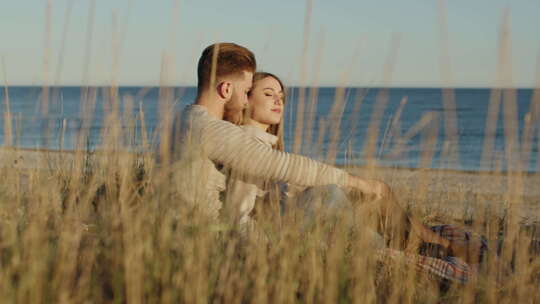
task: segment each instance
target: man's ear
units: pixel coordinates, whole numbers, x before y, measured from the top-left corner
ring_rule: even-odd
[[[233,89],[232,87],[232,83],[227,81],[223,81],[218,84],[217,91],[219,96],[223,99],[227,100],[227,101],[231,98]]]

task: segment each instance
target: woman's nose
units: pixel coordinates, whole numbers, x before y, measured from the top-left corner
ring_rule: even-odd
[[[278,105],[283,105],[283,99],[281,97],[277,96],[278,97],[275,97],[274,103]]]

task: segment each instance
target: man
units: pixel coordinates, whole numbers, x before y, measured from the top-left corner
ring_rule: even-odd
[[[350,175],[344,171],[302,156],[274,150],[258,142],[243,132],[238,126],[222,119],[226,116],[231,120],[238,116],[247,104],[247,95],[251,87],[253,74],[256,69],[256,60],[252,52],[241,46],[231,43],[212,44],[203,51],[198,64],[198,90],[195,104],[188,107],[174,120],[172,145],[175,176],[180,198],[190,206],[198,208],[211,217],[217,217],[221,206],[218,193],[225,189],[225,176],[217,170],[216,165],[221,165],[231,168],[240,173],[262,178],[305,186],[314,186],[334,184],[343,187],[352,187],[364,193],[381,197],[389,193],[389,188],[383,183],[377,181],[363,179]]]

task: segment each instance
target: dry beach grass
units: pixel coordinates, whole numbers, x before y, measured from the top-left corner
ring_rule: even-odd
[[[115,64],[112,68],[113,80],[104,94],[109,110],[103,132],[105,140],[100,151],[58,152],[15,148],[17,130],[9,109],[9,87],[5,86],[4,138],[6,147],[0,149],[0,298],[5,303],[474,303],[540,303],[537,289],[540,279],[539,236],[540,176],[515,170],[474,173],[447,170],[382,168],[375,161],[375,143],[379,135],[380,117],[374,116],[364,156],[368,159],[366,167],[345,167],[348,171],[363,176],[380,178],[391,185],[401,205],[428,224],[450,223],[462,226],[487,237],[491,251],[475,277],[465,285],[449,283],[417,271],[409,265],[380,263],[359,229],[345,225],[345,221],[318,219],[307,231],[302,219],[262,209],[257,221],[266,238],[251,235],[243,238],[235,225],[211,221],[196,210],[187,209],[175,196],[175,187],[169,176],[169,168],[156,165],[154,154],[129,152],[129,138],[133,137],[133,121],[144,123],[142,111],[136,119],[118,111],[120,98],[132,103],[136,96],[119,96],[114,75],[119,67]],[[493,89],[483,160],[489,164],[494,158],[492,131],[496,128],[499,108],[503,108],[506,130],[508,158],[525,162],[530,157],[540,115],[540,91],[536,89],[524,134],[516,134],[515,89]],[[314,119],[308,117],[299,121],[293,150],[299,151],[304,147],[318,149],[325,135],[337,139],[345,93],[337,89],[335,105],[327,119],[319,122],[327,131],[314,138],[310,132]],[[440,117],[429,114],[400,138],[402,142],[420,133],[424,139],[423,166],[427,168],[433,157],[430,151],[437,137],[431,128]],[[508,85],[509,63],[508,14],[502,21],[499,51],[499,88]],[[171,104],[177,97],[174,89],[163,85],[160,90],[161,131],[165,139],[170,122]],[[456,140],[454,95],[452,89],[445,89],[445,139]],[[399,46],[399,36],[392,39],[383,77],[389,86]],[[301,87],[298,99],[298,109],[315,109],[316,82],[310,94]],[[157,148],[152,146],[153,134],[142,134],[145,151],[155,150],[161,159],[169,159],[166,140]],[[84,88],[81,102],[89,113],[95,108],[96,88]],[[311,1],[308,1],[305,24],[303,59],[308,47]],[[46,81],[41,101],[44,108],[55,99]],[[163,55],[162,84],[169,83],[168,62],[170,53]],[[443,46],[448,46],[444,10],[441,4],[441,34]],[[450,79],[448,53],[440,56],[446,82]],[[389,97],[382,89],[377,101],[379,114],[383,111]],[[91,45],[94,3],[92,0],[87,41]],[[361,111],[362,95],[356,97],[355,111]],[[455,161],[452,149],[447,149],[446,157]],[[79,146],[84,146],[86,134],[80,134]],[[326,160],[333,163],[336,153],[335,149]],[[495,263],[495,251],[500,251],[500,264]],[[301,65],[305,79],[305,59]],[[87,53],[85,67],[91,63]],[[121,52],[115,49],[115,61]],[[121,121],[132,128],[122,128]]]
[[[534,188],[517,206],[507,204],[507,191],[492,193],[481,185],[492,186],[495,179],[503,185],[509,178],[504,175],[485,175],[437,170],[374,169],[374,175],[388,181],[399,195],[400,203],[427,223],[454,223],[486,235],[493,247],[510,236],[508,211],[528,206],[527,217],[515,222],[516,233],[511,244],[502,243],[503,257],[506,248],[513,247],[508,261],[515,270],[501,281],[496,279],[500,267],[486,263],[477,278],[465,285],[444,283],[440,280],[415,271],[408,265],[379,263],[358,232],[342,225],[319,220],[308,232],[301,232],[302,221],[297,218],[280,217],[275,214],[258,219],[269,239],[254,236],[242,238],[235,227],[224,222],[213,222],[175,200],[173,185],[163,169],[155,166],[151,157],[124,152],[96,153],[92,155],[69,153],[60,157],[54,152],[2,149],[1,154],[3,164],[12,164],[2,168],[3,182],[0,186],[1,211],[0,216],[0,294],[6,302],[183,302],[187,303],[274,302],[284,303],[387,302],[417,302],[434,303],[511,301],[515,299],[536,300],[540,260],[530,249],[532,240],[537,237],[538,194]],[[525,184],[538,184],[538,174],[524,177]],[[353,171],[366,172],[366,168],[348,168]],[[427,186],[427,190],[419,194],[419,186]]]

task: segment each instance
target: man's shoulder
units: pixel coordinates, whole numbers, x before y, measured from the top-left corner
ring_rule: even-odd
[[[203,125],[208,123],[211,119],[210,115],[208,115],[207,111],[203,107],[196,105],[188,105],[183,108],[174,115],[175,125],[180,124],[181,128],[187,128],[191,129],[195,125],[201,124]]]
[[[200,130],[211,129],[215,129],[215,128],[227,130],[227,132],[243,132],[240,127],[225,120],[216,118],[209,114],[207,110],[202,106],[194,104],[184,107],[178,114],[177,112],[176,120],[187,128],[192,129],[194,128]]]
[[[207,113],[203,107],[195,104],[191,104],[184,107],[177,113],[177,116],[184,117],[202,117],[206,116]]]

